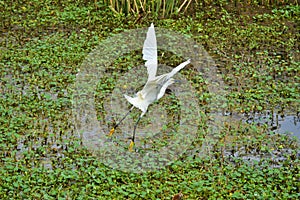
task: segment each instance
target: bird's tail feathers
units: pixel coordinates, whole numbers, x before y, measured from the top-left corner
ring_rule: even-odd
[[[137,96],[135,97],[131,97],[125,94],[124,95],[124,96],[128,102],[134,106],[135,107],[139,109],[143,112],[143,114],[145,113],[148,107],[148,105],[146,101],[144,101]]]
[[[125,94],[124,95],[124,96],[128,102],[132,104],[133,106],[134,104],[134,98],[131,97]]]

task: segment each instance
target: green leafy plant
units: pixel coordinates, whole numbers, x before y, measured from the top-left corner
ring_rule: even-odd
[[[165,10],[164,17],[158,22],[158,26],[185,34],[204,46],[210,55],[214,58],[219,74],[223,78],[227,94],[227,102],[222,107],[226,119],[230,119],[223,124],[218,133],[208,127],[210,110],[208,105],[213,94],[207,92],[207,81],[199,72],[190,68],[181,72],[187,79],[194,89],[201,111],[198,117],[204,120],[197,124],[197,138],[189,150],[172,163],[160,170],[139,174],[123,172],[104,165],[101,160],[86,148],[75,129],[72,114],[72,95],[74,91],[73,85],[80,67],[86,56],[104,39],[122,31],[139,27],[148,27],[154,17],[145,15],[143,20],[136,24],[136,16],[122,14],[116,17],[116,13],[106,7],[110,1],[67,1],[49,0],[43,1],[33,0],[31,1],[0,1],[1,12],[0,17],[0,185],[0,195],[2,199],[170,199],[181,191],[186,199],[299,199],[299,142],[289,134],[280,134],[273,127],[276,122],[276,116],[292,115],[297,123],[299,108],[299,33],[298,29],[299,17],[299,6],[297,1],[185,1],[174,1],[174,7],[167,1],[162,1],[159,6],[154,0],[140,8],[139,0],[136,1],[139,10],[153,12]],[[116,80],[128,70],[134,71],[136,66],[144,63],[139,52],[132,52],[113,61],[111,66],[107,66],[108,75],[99,80],[95,92],[95,106],[99,121],[108,116],[103,113],[103,100],[116,86]],[[179,123],[181,105],[172,93],[165,96],[160,103],[166,110],[168,122],[163,126],[163,131],[176,130]],[[175,67],[181,60],[169,52],[159,51],[159,62]],[[180,16],[176,15],[182,4],[181,13],[186,9],[189,15]],[[161,136],[159,145],[164,146],[165,139]],[[150,118],[145,117],[142,124],[149,123]],[[132,13],[139,13],[131,3]],[[261,121],[252,120],[258,115]],[[205,146],[209,150],[203,153]],[[255,8],[250,10],[249,4]],[[127,13],[124,7],[122,13]],[[271,121],[273,125],[266,123]]]

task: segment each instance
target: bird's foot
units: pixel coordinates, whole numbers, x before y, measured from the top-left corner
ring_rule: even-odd
[[[133,151],[134,143],[132,140],[129,146],[129,149],[128,149],[131,153]]]
[[[112,136],[115,130],[116,129],[112,128],[109,133],[108,136]]]

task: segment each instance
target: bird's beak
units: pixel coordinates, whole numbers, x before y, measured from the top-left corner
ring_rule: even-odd
[[[116,129],[112,128],[109,133],[109,136],[112,136],[115,130]]]

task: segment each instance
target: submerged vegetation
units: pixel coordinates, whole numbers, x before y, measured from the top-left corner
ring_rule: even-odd
[[[159,15],[148,12],[132,12],[125,15],[114,12],[107,6],[108,1],[39,1],[1,2],[0,53],[0,195],[3,199],[170,199],[181,190],[184,199],[299,199],[299,142],[289,134],[279,134],[266,124],[245,123],[241,116],[249,116],[259,113],[268,113],[272,119],[275,112],[282,116],[289,114],[299,118],[300,91],[299,40],[300,8],[296,1],[257,1],[191,1],[194,7],[186,6],[188,12],[179,12],[172,14]],[[198,137],[192,145],[190,152],[183,152],[179,159],[160,170],[139,174],[120,171],[106,165],[83,145],[76,131],[72,113],[74,85],[81,64],[91,51],[107,38],[128,29],[148,27],[152,21],[156,26],[179,32],[193,39],[203,46],[214,60],[218,71],[225,83],[227,103],[222,109],[231,120],[226,121],[219,134],[213,136],[207,153],[201,154],[201,146],[210,133],[205,121],[198,125]],[[115,88],[117,79],[124,73],[143,63],[140,52],[135,50],[117,59],[107,69],[107,75],[99,81],[95,93],[97,116],[99,120],[106,118],[110,126],[114,122],[103,112],[105,97]],[[209,120],[206,116],[211,95],[207,90],[207,82],[198,72],[188,68],[180,73],[193,85],[201,111],[200,115],[202,120]],[[166,105],[167,122],[162,131],[174,128],[172,122],[178,122],[180,105],[172,93],[162,99],[158,104]],[[169,52],[159,51],[159,63],[175,66],[183,60]],[[149,114],[145,115],[141,124],[147,124],[152,111],[149,106]],[[159,142],[163,143],[164,139],[160,137]]]

